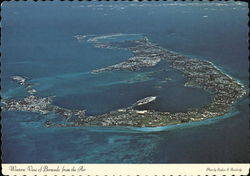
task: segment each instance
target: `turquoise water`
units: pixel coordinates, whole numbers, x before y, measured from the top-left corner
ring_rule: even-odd
[[[17,99],[27,96],[24,90],[11,80],[9,76],[20,75],[31,77],[39,96],[56,96],[53,104],[71,109],[87,109],[87,115],[100,114],[120,108],[129,106],[138,100],[148,96],[158,96],[157,101],[144,106],[143,108],[170,112],[184,111],[191,107],[199,107],[210,102],[211,98],[208,93],[200,89],[188,88],[184,87],[185,80],[180,73],[173,70],[165,63],[161,62],[154,67],[142,69],[138,72],[119,71],[96,74],[90,74],[92,70],[115,64],[125,60],[132,55],[129,51],[117,49],[106,49],[94,48],[93,43],[85,41],[96,36],[115,35],[108,38],[99,38],[99,41],[116,41],[136,39],[146,36],[152,41],[166,48],[178,53],[208,60],[220,68],[247,85],[248,80],[247,19],[247,5],[243,3],[203,3],[165,2],[127,3],[103,2],[88,3],[74,2],[48,2],[44,3],[8,2],[3,5],[2,16],[2,76],[2,96]],[[3,162],[8,163],[86,163],[175,163],[220,162],[225,163],[248,162],[248,101],[245,96],[236,106],[234,111],[226,116],[195,123],[159,128],[128,128],[124,127],[114,128],[93,127],[71,128],[44,128],[42,123],[49,119],[61,121],[61,117],[55,114],[42,115],[34,113],[13,111],[7,112],[2,112],[2,140]],[[85,40],[78,42],[73,36],[78,34],[89,35]],[[164,82],[165,77],[169,77],[173,80]]]

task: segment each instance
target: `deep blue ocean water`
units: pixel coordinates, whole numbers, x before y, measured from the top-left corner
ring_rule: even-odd
[[[95,48],[90,43],[77,41],[73,36],[78,34],[87,35],[106,35],[119,33],[126,34],[137,34],[131,37],[146,36],[152,41],[168,49],[181,54],[208,60],[233,77],[248,85],[248,50],[247,35],[248,31],[247,4],[234,2],[219,3],[157,2],[132,3],[124,2],[4,2],[2,9],[2,39],[1,78],[2,96],[12,98],[21,98],[27,96],[23,88],[11,81],[10,76],[19,75],[30,77],[38,91],[37,96],[56,96],[54,104],[71,109],[87,109],[87,114],[98,114],[108,112],[115,109],[129,106],[139,99],[149,96],[158,96],[156,103],[147,104],[146,108],[162,111],[183,111],[191,107],[199,107],[209,102],[211,98],[204,90],[183,87],[185,81],[180,73],[173,70],[165,63],[161,62],[154,67],[143,69],[138,72],[131,72],[121,71],[94,75],[90,73],[93,69],[105,67],[122,61],[131,56],[129,52],[125,50],[105,49]],[[223,163],[248,162],[248,100],[245,96],[235,107],[236,113],[228,117],[213,119],[196,124],[187,124],[180,128],[174,128],[157,131],[118,127],[120,128],[83,127],[79,128],[44,128],[43,123],[47,119],[61,119],[57,114],[40,115],[35,113],[10,111],[2,113],[2,158],[4,163],[154,163]],[[172,81],[161,82],[167,77],[171,77]]]

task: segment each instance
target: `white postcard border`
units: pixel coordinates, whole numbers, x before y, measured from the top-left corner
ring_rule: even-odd
[[[244,175],[248,175],[250,166],[249,163],[242,164],[238,164],[233,164],[2,164],[2,173],[5,175],[13,176],[15,175],[20,176],[24,175],[29,176],[42,176],[46,175],[47,176],[51,175],[55,176],[68,176],[66,175],[75,176],[168,176],[180,176],[190,175],[194,176],[203,175],[214,176],[212,175],[221,176],[225,175],[228,176],[234,175],[237,176]]]

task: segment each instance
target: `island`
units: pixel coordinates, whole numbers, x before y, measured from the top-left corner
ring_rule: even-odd
[[[20,85],[25,87],[27,91],[30,95],[21,100],[9,99],[2,100],[2,110],[9,110],[28,111],[46,114],[50,112],[58,113],[66,118],[68,123],[59,123],[46,122],[46,127],[66,127],[89,126],[122,126],[145,127],[151,127],[164,126],[189,122],[199,121],[224,115],[232,110],[234,103],[247,94],[247,92],[243,84],[222,71],[212,63],[206,60],[191,58],[168,50],[154,43],[150,42],[148,38],[144,38],[139,40],[131,40],[116,42],[102,42],[94,41],[95,47],[111,49],[115,48],[128,50],[133,53],[133,56],[124,61],[104,68],[100,68],[92,71],[93,74],[100,74],[107,71],[112,72],[121,70],[126,71],[138,71],[146,67],[152,67],[156,65],[161,61],[165,61],[175,70],[182,73],[183,77],[187,80],[184,86],[189,87],[201,88],[209,93],[213,97],[210,103],[200,108],[193,108],[189,109],[185,112],[177,112],[173,113],[167,112],[162,112],[151,110],[137,110],[134,108],[157,100],[157,96],[146,97],[136,102],[130,106],[119,109],[106,113],[98,115],[86,115],[84,110],[70,110],[53,105],[53,97],[39,97],[35,95],[36,91],[30,84],[25,77],[19,76],[13,77],[13,80],[17,81]]]

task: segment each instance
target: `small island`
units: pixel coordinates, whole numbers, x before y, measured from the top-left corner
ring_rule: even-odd
[[[49,121],[46,122],[46,127],[60,127],[93,126],[122,126],[145,127],[152,127],[163,126],[188,122],[199,121],[215,117],[224,115],[232,110],[232,105],[243,96],[247,94],[245,87],[237,80],[224,73],[212,63],[206,60],[196,59],[181,55],[170,51],[151,42],[145,37],[144,39],[123,41],[119,42],[101,42],[95,41],[95,47],[111,49],[109,48],[125,49],[131,51],[134,55],[121,63],[98,69],[92,71],[93,74],[100,74],[107,71],[111,72],[120,70],[129,71],[137,71],[143,68],[155,66],[157,64],[161,61],[166,61],[174,70],[181,72],[183,76],[187,81],[184,86],[191,87],[200,88],[210,93],[213,97],[212,102],[200,108],[189,109],[185,112],[178,112],[174,113],[149,110],[136,110],[136,106],[143,105],[157,100],[157,96],[146,97],[136,102],[130,106],[115,110],[104,114],[89,116],[85,114],[85,110],[70,110],[53,105],[53,97],[39,97],[34,94],[37,92],[31,85],[26,77],[20,76],[15,76],[11,78],[16,81],[22,86],[24,86],[26,90],[30,95],[21,100],[9,99],[2,99],[2,110],[14,110],[35,112],[45,114],[52,112],[62,115],[68,123],[60,123],[55,124]]]

